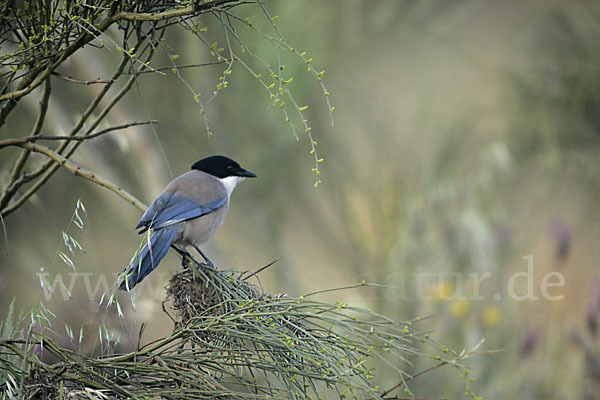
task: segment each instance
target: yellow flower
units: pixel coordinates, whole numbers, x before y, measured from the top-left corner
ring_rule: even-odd
[[[440,282],[432,287],[431,291],[431,295],[434,300],[438,301],[442,301],[446,300],[452,296],[454,289],[451,283],[447,282]]]
[[[451,308],[452,315],[458,318],[461,318],[465,316],[469,313],[470,309],[470,305],[469,301],[465,298],[461,298],[456,300],[452,303]]]
[[[482,313],[482,321],[485,326],[492,326],[496,325],[500,322],[501,316],[501,312],[499,308],[495,306],[491,306],[485,308]]]

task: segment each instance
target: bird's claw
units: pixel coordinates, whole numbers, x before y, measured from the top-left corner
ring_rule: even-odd
[[[214,264],[202,251],[199,247],[194,245],[193,247],[194,247],[203,258],[205,261],[204,263],[200,263],[201,265],[208,266],[214,268],[215,268]]]

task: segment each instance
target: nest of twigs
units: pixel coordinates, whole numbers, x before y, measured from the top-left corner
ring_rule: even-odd
[[[199,263],[192,259],[185,259],[184,264],[184,269],[171,278],[166,288],[167,296],[163,304],[163,308],[168,303],[174,313],[174,317],[167,312],[175,324],[175,329],[179,329],[200,318],[213,318],[232,311],[241,301],[247,301],[251,299],[273,298],[265,293],[262,289],[254,285],[246,279],[251,276],[243,272],[222,272],[207,264]]]
[[[181,337],[183,341],[203,346],[219,341],[222,345],[231,344],[233,348],[248,340],[253,335],[258,335],[266,320],[270,321],[272,327],[277,327],[299,336],[304,336],[304,325],[300,318],[291,317],[282,312],[287,308],[287,304],[280,304],[279,300],[285,298],[283,294],[271,295],[264,292],[261,287],[252,284],[249,280],[255,273],[229,271],[223,272],[211,266],[189,259],[185,259],[183,270],[173,276],[166,287],[167,295],[163,305],[165,311],[173,321],[175,330],[182,330],[187,333]],[[236,318],[241,314],[255,313],[258,307],[262,315],[254,320],[259,324],[237,324],[236,333],[226,329],[222,331],[212,329],[216,320]],[[168,312],[166,305],[168,305],[174,315]],[[321,332],[314,332],[322,338]]]
[[[174,275],[170,280],[166,288],[167,296],[165,302],[169,302],[175,313],[175,330],[186,325],[192,318],[202,315],[215,315],[221,312],[219,307],[215,307],[219,304],[219,297],[215,289],[212,285],[208,285],[206,279],[202,276],[194,273],[189,269],[186,269]]]

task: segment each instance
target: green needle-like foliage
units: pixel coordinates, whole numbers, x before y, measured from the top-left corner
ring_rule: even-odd
[[[183,333],[181,338],[188,343],[192,354],[204,354],[199,366],[205,364],[211,376],[219,376],[218,381],[228,387],[244,387],[259,397],[270,396],[281,398],[311,398],[329,390],[342,394],[346,392],[362,397],[375,394],[378,389],[373,382],[373,372],[370,368],[369,359],[380,358],[389,362],[391,367],[397,369],[399,380],[408,377],[399,366],[406,362],[405,357],[417,351],[411,344],[415,341],[427,341],[426,336],[411,329],[412,322],[397,323],[368,311],[340,303],[334,304],[314,300],[311,296],[296,298],[264,294],[241,277],[222,274],[214,269],[202,268],[195,276],[188,270],[173,277],[168,288],[169,297],[178,316],[176,324]]]
[[[25,394],[63,397],[68,394],[86,393],[98,397],[138,397],[200,399],[206,398],[281,399],[342,397],[355,398],[388,398],[377,384],[375,364],[384,363],[397,372],[398,383],[407,390],[406,382],[412,378],[405,370],[410,367],[409,358],[417,357],[437,359],[441,358],[420,353],[424,343],[435,352],[448,351],[430,340],[426,333],[415,330],[413,326],[417,321],[397,322],[367,310],[340,303],[331,303],[315,300],[315,294],[297,298],[269,295],[247,281],[247,274],[221,272],[186,258],[187,268],[172,278],[167,289],[167,300],[174,315],[174,329],[171,335],[145,345],[135,352],[110,356],[90,357],[62,349],[42,334],[29,331],[27,337],[1,340],[3,372],[8,383],[2,388],[7,395]],[[50,358],[57,360],[51,364],[42,361]]]

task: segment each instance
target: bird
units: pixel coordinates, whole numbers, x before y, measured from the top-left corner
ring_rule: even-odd
[[[198,247],[210,239],[223,223],[229,207],[231,193],[239,182],[247,178],[258,177],[255,173],[241,167],[236,161],[222,155],[214,155],[197,161],[191,166],[191,170],[177,177],[170,182],[142,216],[135,229],[140,229],[139,234],[146,233],[148,238],[142,249],[134,255],[130,263],[119,276],[121,290],[130,290],[139,283],[158,266],[171,246],[184,257],[191,256],[187,251],[175,248],[193,246],[210,266],[215,266]]]

